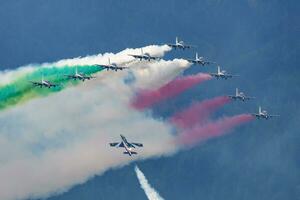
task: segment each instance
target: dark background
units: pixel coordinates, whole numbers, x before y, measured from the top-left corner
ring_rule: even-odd
[[[9,1],[0,1],[0,66],[2,70],[11,69],[31,63],[53,62],[61,59],[107,52],[117,52],[128,47],[139,47],[151,44],[171,43],[177,35],[189,43],[197,45],[199,54],[218,62],[228,71],[240,75],[240,78],[224,81],[212,80],[190,90],[176,98],[160,104],[154,108],[154,116],[166,118],[179,109],[187,106],[193,101],[233,93],[236,86],[240,88],[250,95],[258,97],[255,101],[244,103],[235,102],[224,107],[213,117],[258,111],[256,106],[261,105],[272,113],[281,115],[281,117],[268,121],[254,121],[237,129],[231,134],[207,142],[173,156],[138,162],[139,166],[151,183],[165,199],[198,199],[215,200],[219,199],[240,200],[267,199],[265,200],[300,199],[300,159],[299,112],[300,82],[299,57],[300,43],[299,7],[300,0],[242,0],[236,1],[220,0],[150,1],[142,0],[132,1],[60,0],[11,0]],[[114,199],[142,199],[146,198],[137,181],[132,165],[120,169],[107,171],[104,175],[95,177],[86,183],[76,186],[66,193],[50,198],[51,200]],[[167,59],[178,57],[194,57],[194,50],[173,52],[166,54]],[[184,73],[189,74],[201,71],[214,71],[215,67],[208,68],[192,67]]]

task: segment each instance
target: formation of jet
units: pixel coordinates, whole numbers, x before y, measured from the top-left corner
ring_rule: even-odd
[[[236,92],[235,95],[228,95],[228,97],[234,100],[241,100],[243,101],[248,100],[256,98],[254,97],[246,96],[243,92],[239,92],[238,88],[236,88]]]
[[[140,143],[128,142],[126,138],[122,135],[120,135],[121,139],[121,142],[110,143],[110,146],[113,147],[119,148],[120,147],[124,148],[126,150],[122,153],[124,154],[128,154],[127,155],[131,156],[135,154],[137,154],[137,152],[133,151],[133,148],[138,147],[143,147],[143,144]]]
[[[108,71],[111,70],[117,71],[120,70],[127,69],[127,67],[118,66],[116,63],[112,63],[110,62],[110,58],[108,58],[108,64],[98,64],[96,65],[104,68]]]
[[[217,73],[209,73],[210,75],[217,78],[217,79],[221,78],[226,79],[231,78],[239,75],[235,75],[229,74],[224,70],[221,71],[220,66],[218,66],[217,69]]]
[[[154,60],[158,60],[162,59],[160,57],[152,56],[148,53],[143,53],[143,49],[141,47],[141,54],[138,55],[134,54],[129,54],[129,56],[131,56],[135,58],[141,60],[139,61],[145,60],[149,61]]]
[[[181,40],[180,42],[177,36],[176,38],[175,40],[175,44],[167,44],[168,46],[173,48],[175,49],[179,48],[177,49],[184,49],[182,50],[189,49],[195,47],[194,45],[188,45],[184,43],[185,42]]]
[[[53,87],[57,87],[58,85],[59,84],[55,84],[49,81],[45,80],[44,79],[42,75],[42,78],[40,82],[30,81],[28,81],[34,85],[32,86],[37,86],[41,88],[44,87],[49,88]]]
[[[252,113],[252,116],[254,116],[258,119],[265,119],[267,120],[273,117],[279,117],[279,115],[269,115],[266,110],[262,110],[260,106],[259,107],[258,113]]]
[[[77,80],[86,81],[84,80],[89,80],[93,78],[94,78],[96,77],[86,75],[82,73],[78,73],[78,69],[76,67],[75,72],[75,74],[71,75],[63,75],[70,79]]]
[[[202,57],[198,57],[198,53],[196,53],[195,58],[196,59],[186,59],[187,61],[194,64],[198,64],[203,65],[201,66],[212,64],[216,62],[213,62],[204,60],[204,58]]]

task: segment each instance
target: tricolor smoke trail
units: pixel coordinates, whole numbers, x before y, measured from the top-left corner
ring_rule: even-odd
[[[16,78],[16,79],[5,85],[0,87],[0,110],[20,103],[23,103],[33,98],[43,96],[49,95],[51,93],[60,91],[67,87],[71,85],[75,85],[79,83],[78,81],[70,81],[63,75],[74,74],[75,72],[75,68],[77,68],[79,72],[84,74],[89,75],[93,74],[102,70],[102,68],[97,66],[91,66],[85,65],[87,66],[75,66],[69,67],[71,66],[58,67],[54,66],[42,67],[36,67],[34,70]],[[29,81],[34,81],[38,82],[41,81],[42,75],[44,79],[59,85],[60,86],[51,89],[34,87]]]
[[[202,124],[208,120],[212,112],[213,112],[222,106],[230,102],[230,98],[229,98],[225,96],[221,96],[211,99],[205,100],[201,102],[197,102],[192,104],[191,106],[184,110],[176,113],[170,118],[170,122],[174,124],[177,128],[183,129],[187,128],[192,127],[196,124]]]
[[[220,136],[227,133],[237,126],[245,123],[250,121],[254,119],[253,115],[247,114],[240,114],[242,115],[238,115],[230,117],[226,117],[217,121],[208,123],[203,125],[197,125],[192,128],[182,132],[178,138],[177,139],[177,143],[183,145],[194,145],[200,142],[202,142],[208,139]]]
[[[173,125],[167,122],[152,117],[129,106],[138,90],[157,91],[163,92],[158,95],[160,101],[174,96],[198,83],[211,78],[209,75],[199,74],[178,79],[171,81],[191,65],[187,61],[180,59],[166,61],[162,60],[155,62],[138,62],[127,55],[140,53],[140,49],[127,49],[116,54],[110,53],[71,59],[62,60],[55,63],[29,66],[10,71],[0,72],[0,90],[2,89],[0,96],[4,102],[1,108],[6,108],[11,105],[10,109],[0,109],[0,199],[7,200],[43,198],[66,191],[77,184],[83,183],[96,175],[100,175],[107,170],[125,165],[135,160],[174,154],[179,150],[180,145],[172,143],[176,138]],[[128,140],[134,140],[145,144],[136,157],[123,156],[122,150],[109,148],[108,143],[120,141],[119,134],[125,135]],[[64,87],[58,92],[42,88],[25,88],[24,83],[30,80],[38,81],[42,73],[50,81],[63,83]],[[78,71],[89,74],[94,74],[97,78],[80,84],[71,81],[65,82],[56,74],[73,74],[75,66],[79,66]],[[95,69],[95,64],[106,64],[108,58],[119,65],[124,65],[130,69],[116,72],[104,71],[97,73],[100,68]],[[152,45],[143,48],[144,52],[157,56],[162,56],[171,49],[167,45],[159,46]],[[200,137],[197,131],[200,127],[196,126],[195,128],[180,135],[180,144],[191,144],[183,139],[190,137],[198,141]],[[220,123],[218,127],[228,130],[240,123],[228,121],[228,125]],[[210,131],[210,136],[221,135],[223,131]],[[153,100],[149,103],[141,105],[149,106],[159,101]],[[46,98],[33,98],[43,96]]]
[[[169,98],[173,97],[190,88],[195,85],[207,80],[211,80],[211,76],[208,74],[198,73],[200,74],[186,76],[184,77],[178,78],[170,82],[156,90],[141,90],[133,100],[132,105],[135,109],[141,110],[149,107],[156,103],[166,99]]]
[[[159,194],[149,183],[147,179],[143,173],[138,167],[139,166],[135,166],[135,171],[140,184],[142,189],[143,189],[146,195],[149,200],[163,200],[163,199]]]
[[[64,60],[51,64],[42,65],[43,70],[50,66],[50,70],[62,70],[66,66],[73,66],[66,74],[73,73],[74,66],[91,66],[95,64],[106,63],[109,56],[114,63],[127,65],[130,69],[116,72],[105,71],[95,74],[97,78],[72,87],[65,87],[59,92],[53,92],[45,98],[33,98],[24,103],[13,106],[9,109],[0,110],[0,200],[10,200],[36,198],[43,198],[66,191],[74,185],[83,183],[96,174],[100,175],[107,170],[115,167],[119,167],[135,160],[164,155],[173,154],[178,148],[174,145],[165,145],[174,139],[171,125],[129,107],[130,101],[136,92],[136,88],[142,88],[153,89],[161,86],[175,77],[190,65],[186,61],[178,59],[167,61],[162,60],[157,62],[137,62],[127,54],[139,53],[140,49],[128,49],[116,54],[107,54]],[[119,141],[119,134],[123,134],[130,140],[136,140],[148,145],[140,149],[138,155],[134,157],[124,156],[119,149],[112,149],[106,144],[110,142]],[[16,88],[23,85],[17,81],[35,72],[33,79],[40,74],[35,66],[20,68],[14,71],[0,73],[0,84],[3,86],[17,82]],[[166,46],[149,46],[142,48],[152,55],[162,55],[170,49]]]

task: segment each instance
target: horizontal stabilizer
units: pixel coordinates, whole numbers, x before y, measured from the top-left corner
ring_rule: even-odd
[[[129,152],[132,154],[137,154],[137,152],[131,151]],[[124,154],[128,154],[130,153],[126,151],[124,152],[122,153]]]

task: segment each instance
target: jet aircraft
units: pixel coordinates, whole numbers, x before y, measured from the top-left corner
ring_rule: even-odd
[[[43,79],[45,78],[42,76],[42,80],[40,82],[30,81],[28,81],[34,85],[32,86],[37,86],[41,88],[44,87],[49,88],[53,87],[57,87],[58,85],[59,84],[55,84],[49,81]]]
[[[75,73],[76,74],[70,75],[63,75],[70,79],[77,80],[86,81],[84,80],[89,80],[93,78],[94,78],[96,77],[86,75],[82,73],[78,73],[78,70],[76,66]]]
[[[121,139],[121,142],[110,143],[110,146],[113,147],[117,147],[117,148],[121,147],[125,149],[125,151],[123,153],[128,155],[131,156],[135,154],[137,154],[137,152],[133,151],[133,148],[138,147],[143,147],[143,144],[140,143],[128,142],[126,138],[124,137],[126,136],[120,135]]]
[[[193,48],[191,47],[196,47],[193,45],[188,45],[183,42],[185,41],[179,41],[178,37],[176,37],[175,41],[175,45],[174,43],[172,44],[167,44],[168,46],[173,48],[175,49],[179,48],[177,49],[184,49],[182,50]]]
[[[248,100],[256,98],[254,97],[246,96],[243,92],[239,92],[238,88],[236,88],[236,92],[235,95],[228,95],[228,97],[234,100],[241,100],[243,101]]]
[[[129,54],[129,56],[131,56],[135,58],[141,60],[139,61],[145,60],[149,61],[154,60],[158,60],[162,59],[160,57],[152,56],[148,53],[143,53],[143,49],[141,47],[141,54],[139,55],[133,54]]]
[[[198,53],[196,53],[195,58],[196,59],[187,59],[188,62],[195,64],[199,64],[203,66],[206,65],[212,64],[214,63],[215,65],[215,62],[207,61],[203,59],[205,58],[201,57],[198,57]]]
[[[239,75],[235,75],[229,74],[224,70],[221,71],[220,66],[218,66],[217,69],[217,73],[209,73],[210,75],[216,77],[217,79],[221,78],[226,79],[231,78]]]
[[[108,71],[111,70],[117,71],[118,70],[128,69],[128,67],[125,67],[119,66],[115,63],[112,63],[110,62],[110,58],[108,58],[108,64],[98,64],[96,65],[104,68]]]
[[[268,114],[266,110],[262,110],[260,106],[259,107],[258,113],[252,113],[252,116],[256,117],[258,119],[262,119],[260,118],[268,120],[269,119],[273,117],[278,117],[281,115],[272,115]]]

